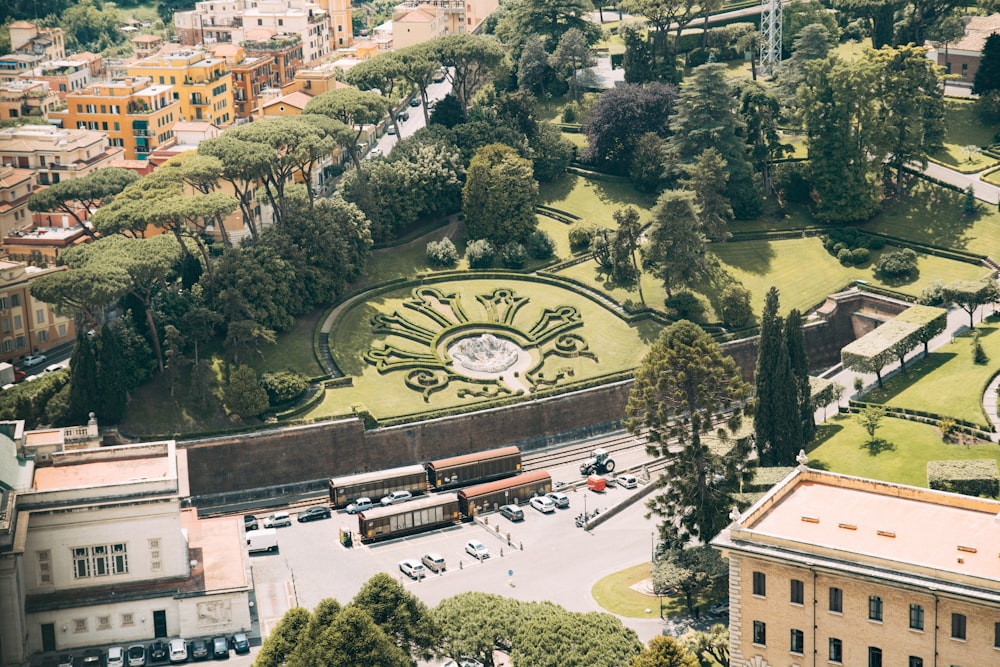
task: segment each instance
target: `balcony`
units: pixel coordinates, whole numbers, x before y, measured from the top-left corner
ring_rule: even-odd
[[[205,107],[209,106],[209,102],[206,99],[199,96],[192,96],[189,101],[190,105],[198,107]]]

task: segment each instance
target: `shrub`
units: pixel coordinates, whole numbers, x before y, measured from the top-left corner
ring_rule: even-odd
[[[867,248],[861,247],[851,251],[851,255],[852,263],[856,265],[864,264],[866,262],[870,260],[870,252]]]
[[[596,230],[594,225],[585,223],[576,223],[569,229],[568,238],[572,252],[579,252],[589,250],[593,238]]]
[[[470,268],[478,269],[491,267],[495,257],[495,251],[492,245],[486,239],[479,239],[469,243],[466,252],[466,257]]]
[[[308,386],[307,378],[300,374],[288,370],[274,373],[264,373],[261,377],[261,384],[267,393],[270,403],[274,405],[294,400],[303,394]]]
[[[543,260],[551,258],[555,253],[555,243],[549,234],[545,230],[537,229],[530,234],[527,243],[527,249],[530,256],[536,259]]]
[[[876,264],[875,270],[877,274],[889,278],[897,278],[908,277],[917,273],[917,254],[911,249],[905,248],[901,250],[885,253],[881,256]]]
[[[885,246],[885,241],[883,238],[876,236],[871,236],[867,239],[866,246],[869,250],[882,250]]]
[[[711,56],[711,50],[698,47],[689,52],[687,58],[687,65],[693,68],[704,64],[708,62]]]
[[[704,307],[701,301],[692,293],[688,291],[682,291],[666,298],[664,302],[667,309],[680,318],[695,320],[701,320],[704,312]]]
[[[976,365],[986,365],[989,360],[988,356],[985,352],[981,343],[980,334],[977,330],[972,337],[973,355],[973,360]]]
[[[739,284],[731,284],[724,288],[719,298],[719,311],[724,323],[730,327],[738,328],[746,326],[752,322],[754,315],[753,307],[751,303],[751,292]]]
[[[946,302],[945,285],[944,281],[940,280],[935,280],[922,290],[917,299],[917,303],[922,305],[939,306]]]
[[[447,236],[439,242],[428,242],[426,249],[427,260],[432,266],[441,267],[453,267],[457,262],[459,258],[458,252],[453,242]]]
[[[848,265],[852,264],[852,251],[845,247],[840,249],[837,253],[837,258],[839,262],[843,265]]]
[[[940,490],[974,496],[994,498],[1000,493],[1000,473],[998,473],[997,462],[993,459],[983,459],[979,460],[943,461],[927,461],[927,475],[930,488]]]
[[[509,242],[503,246],[500,252],[500,259],[503,266],[513,269],[518,269],[522,268],[527,260],[527,253],[525,248],[522,244],[515,242]]]
[[[571,102],[564,107],[562,112],[561,119],[563,123],[575,123],[579,117],[579,110],[576,102]]]

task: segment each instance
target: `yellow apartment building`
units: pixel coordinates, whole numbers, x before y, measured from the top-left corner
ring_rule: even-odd
[[[73,340],[76,335],[73,318],[56,314],[49,304],[33,298],[30,293],[31,282],[38,277],[57,271],[68,270],[65,266],[42,268],[0,259],[0,359],[11,363],[29,354],[42,352]]]
[[[38,189],[36,185],[36,174],[32,170],[15,168],[10,166],[0,165],[0,238],[29,224],[32,216],[27,206],[27,202],[31,195]]]
[[[733,523],[711,542],[730,562],[730,655],[732,667],[803,666],[892,667],[981,667],[1000,664],[1000,502],[814,470],[801,465],[745,512],[733,512]]]
[[[149,77],[153,84],[172,87],[173,98],[180,104],[180,117],[176,120],[209,121],[220,127],[226,127],[234,122],[233,81],[229,66],[224,58],[215,57],[200,48],[150,56],[127,66],[127,74],[132,77]]]
[[[121,147],[125,150],[124,159],[145,160],[150,152],[173,141],[172,125],[181,118],[180,102],[174,98],[174,86],[154,84],[148,77],[130,77],[111,81],[95,83],[83,90],[66,95],[67,108],[63,111],[50,113],[50,119],[58,119],[64,128],[98,130],[106,134],[112,147]]]

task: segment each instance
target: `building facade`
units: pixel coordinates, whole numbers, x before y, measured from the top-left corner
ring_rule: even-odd
[[[27,169],[18,169],[10,166],[0,165],[0,238],[29,224],[31,220],[31,213],[28,209],[27,204],[29,198],[37,189],[35,172]]]
[[[155,84],[171,86],[174,99],[180,104],[180,120],[209,121],[221,127],[227,126],[233,122],[233,81],[229,66],[223,58],[218,58],[200,49],[192,49],[154,55],[127,66],[128,76],[148,78]]]
[[[14,80],[0,84],[0,119],[36,118],[41,119],[47,118],[50,112],[59,108],[62,104],[59,95],[52,91],[48,82],[33,80]]]
[[[26,125],[0,130],[0,164],[36,171],[38,184],[44,186],[84,176],[96,170],[110,165],[113,160],[122,158],[124,150],[110,145],[109,140],[103,132],[90,129],[68,129],[45,125]]]
[[[73,318],[57,314],[51,305],[33,297],[30,292],[31,282],[37,278],[57,271],[68,270],[62,266],[38,267],[0,259],[0,360],[12,363],[29,354],[41,353],[75,339],[76,334]]]
[[[39,56],[44,60],[60,60],[65,58],[65,50],[64,35],[62,29],[57,27],[45,28],[26,21],[16,21],[9,25],[11,52],[16,53],[28,54]]]
[[[14,538],[5,545],[0,535],[0,592],[11,593],[0,630],[0,665],[23,664],[32,654],[116,643],[145,642],[157,637],[222,635],[250,628],[249,589],[242,527],[234,518],[199,520],[196,511],[181,509],[177,454],[173,441],[110,447],[93,446],[62,434],[24,433],[20,439],[0,433],[0,455],[6,459],[7,478],[17,478],[9,487]],[[86,427],[62,430],[97,434],[96,420]]]
[[[56,93],[60,99],[65,99],[68,92],[85,89],[92,82],[93,78],[90,64],[82,61],[65,59],[66,60],[49,61],[19,76],[23,79],[47,82],[50,89]]]
[[[83,90],[68,94],[66,110],[50,113],[50,119],[58,120],[65,129],[87,129],[100,131],[107,135],[111,146],[124,149],[124,158],[144,160],[151,151],[173,141],[172,125],[181,117],[180,102],[174,98],[174,86],[154,84],[148,77],[129,77],[110,81],[95,83]]]
[[[971,86],[979,67],[983,48],[988,37],[994,33],[1000,33],[1000,14],[994,14],[987,16],[972,16],[966,17],[965,35],[957,41],[946,45],[936,45],[936,63],[945,69],[945,74],[952,74],[955,78],[950,82]]]
[[[1000,502],[818,471],[800,466],[743,514],[734,513],[734,522],[711,542],[730,562],[730,656],[733,667],[844,665],[852,667],[931,666],[975,667],[1000,663]]]

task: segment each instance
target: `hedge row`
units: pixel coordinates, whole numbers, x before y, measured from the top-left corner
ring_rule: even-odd
[[[914,241],[883,233],[862,230],[858,230],[859,233],[884,239],[889,244],[900,247],[908,248],[934,256],[974,264],[981,264],[985,257],[984,255],[948,248],[934,244]]]
[[[850,399],[848,404],[852,412],[858,412],[868,407],[880,407],[885,409],[886,415],[939,426],[942,420],[951,420],[955,425],[956,429],[968,434],[989,438],[985,435],[994,431],[992,424],[986,426],[982,424],[926,411]]]
[[[805,227],[783,230],[763,230],[740,232],[733,232],[731,242],[758,240],[772,240],[793,239],[818,236],[827,233],[829,229],[821,227]]]
[[[928,461],[927,468],[928,483],[931,489],[995,499],[1000,493],[1000,473],[995,459]]]
[[[627,177],[614,175],[596,171],[590,168],[579,167],[572,165],[566,168],[566,172],[595,180],[618,183],[629,183],[632,181]]]

